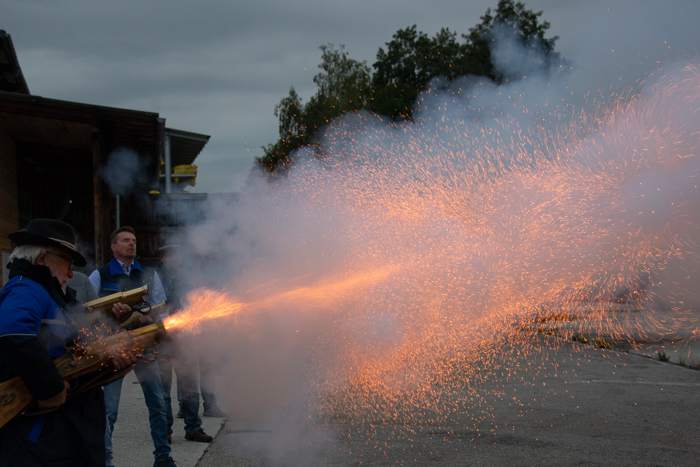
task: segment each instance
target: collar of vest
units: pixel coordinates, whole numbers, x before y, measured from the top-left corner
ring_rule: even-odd
[[[121,263],[114,257],[113,257],[109,264],[110,275],[115,276],[121,274],[125,274],[122,267]],[[142,266],[135,258],[131,264],[132,270],[137,270],[144,271]]]

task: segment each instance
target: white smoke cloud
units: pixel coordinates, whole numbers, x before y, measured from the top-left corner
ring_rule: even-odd
[[[146,164],[146,160],[133,150],[128,148],[119,148],[110,153],[105,164],[99,168],[99,173],[101,177],[109,187],[112,193],[116,196],[126,196],[132,194],[136,191],[141,192],[147,188],[148,178],[145,170]]]
[[[548,63],[543,44],[538,39],[533,39],[525,43],[521,40],[521,32],[518,25],[497,23],[492,28],[492,35],[495,39],[491,48],[491,57],[494,67],[498,73],[502,75],[504,80],[511,81],[526,77],[543,76],[550,72]]]
[[[394,416],[378,401],[402,395],[408,408],[434,404],[436,400],[406,397],[438,380],[449,392],[449,380],[444,362],[465,356],[541,304],[575,298],[609,298],[643,282],[649,289],[649,307],[662,305],[685,310],[699,305],[692,283],[697,281],[699,269],[694,247],[698,242],[699,99],[700,79],[696,61],[661,72],[642,93],[619,100],[615,95],[599,113],[577,113],[564,97],[571,92],[569,76],[555,82],[547,73],[497,87],[470,77],[445,87],[438,81],[420,95],[414,122],[392,124],[366,113],[350,114],[332,123],[324,134],[322,160],[303,150],[288,176],[274,184],[254,181],[235,204],[213,206],[208,221],[188,231],[188,243],[208,260],[208,280],[251,306],[229,321],[221,320],[202,345],[222,356],[220,398],[234,419],[266,422],[276,428],[263,445],[237,446],[238,452],[264,451],[275,465],[303,465],[334,435],[321,429],[325,415],[367,417],[380,422]],[[499,53],[517,73],[512,58],[520,53],[505,46]],[[449,408],[431,405],[436,420],[449,419]],[[298,454],[303,439],[307,454]]]

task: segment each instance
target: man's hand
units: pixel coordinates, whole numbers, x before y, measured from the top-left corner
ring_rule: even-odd
[[[137,362],[137,358],[131,351],[127,350],[128,351],[116,351],[113,353],[108,353],[107,356],[109,357],[112,364],[116,370],[121,370],[127,368]]]
[[[132,312],[132,308],[129,305],[118,302],[112,306],[112,312],[116,320],[120,322],[130,317]]]
[[[57,408],[64,404],[66,400],[67,392],[69,386],[68,382],[64,381],[64,387],[62,391],[58,394],[48,399],[39,400],[37,406],[40,410]]]
[[[141,325],[145,325],[150,324],[154,322],[152,317],[148,314],[141,314],[139,317],[139,322]]]

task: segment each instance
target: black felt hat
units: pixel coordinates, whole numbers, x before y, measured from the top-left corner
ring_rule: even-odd
[[[58,220],[52,219],[35,219],[29,222],[26,229],[9,234],[9,238],[16,246],[29,245],[37,245],[58,247],[69,251],[73,259],[76,266],[81,267],[87,264],[86,260],[77,250],[75,246],[75,233],[73,229],[70,225]]]

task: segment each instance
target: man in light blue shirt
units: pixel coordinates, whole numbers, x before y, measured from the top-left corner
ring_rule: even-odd
[[[125,226],[115,230],[110,237],[111,248],[114,256],[110,262],[95,270],[89,278],[98,295],[102,297],[115,293],[133,289],[148,284],[150,295],[143,297],[150,305],[156,305],[166,300],[164,288],[156,271],[152,268],[140,264],[136,259],[136,237],[133,228]],[[145,354],[135,365],[134,372],[141,385],[149,413],[149,419],[154,447],[154,467],[174,467],[175,463],[170,455],[171,449],[168,437],[164,397],[159,368],[153,352]],[[113,466],[112,435],[118,414],[118,410],[123,379],[118,380],[104,387],[107,422],[105,437],[105,466]],[[152,322],[151,316],[141,316],[140,325]],[[130,310],[115,311],[115,318],[120,319],[119,313],[131,313]]]

